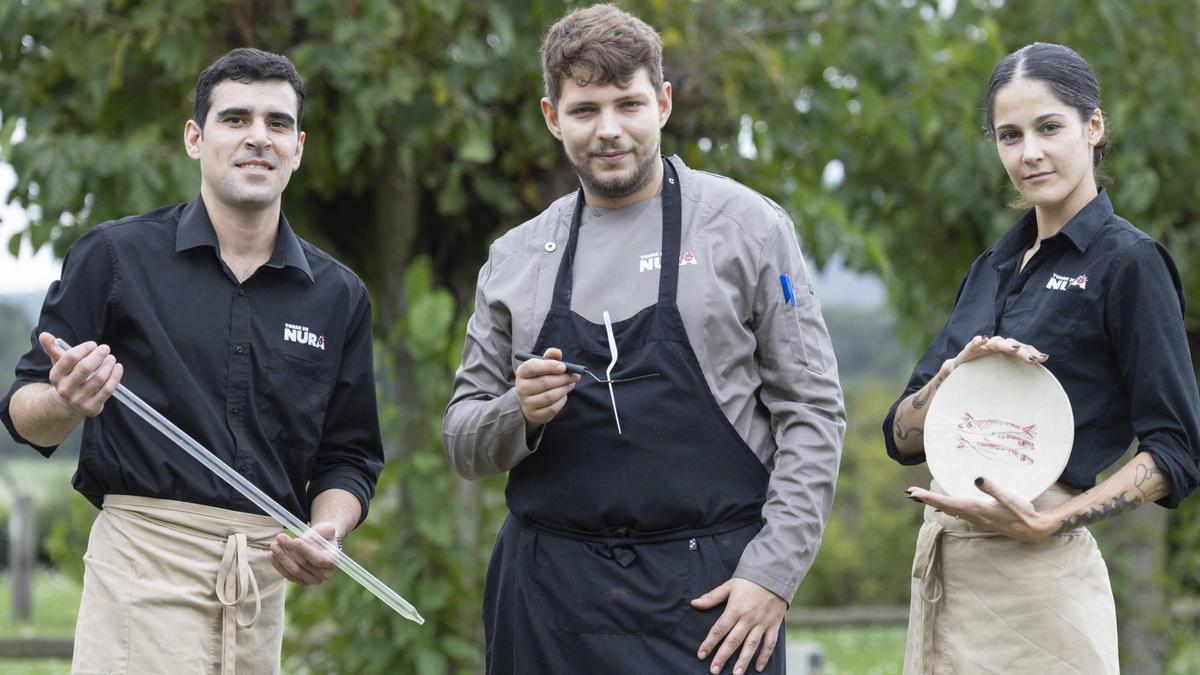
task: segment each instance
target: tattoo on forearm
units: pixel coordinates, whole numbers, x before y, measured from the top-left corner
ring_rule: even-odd
[[[903,427],[902,413],[898,409],[893,425],[893,433],[896,440],[901,441],[908,441],[910,438],[915,439],[923,436],[923,428],[918,426],[909,427],[907,429]]]
[[[1100,504],[1081,514],[1063,520],[1060,527],[1054,534],[1062,534],[1075,529],[1089,525],[1136,508],[1143,501],[1139,496],[1129,500],[1123,491],[1109,502]]]
[[[911,404],[913,408],[918,410],[924,408],[930,399],[932,393],[933,387],[929,387],[928,389],[923,389],[914,394],[911,400]],[[925,397],[921,397],[923,393]]]
[[[1143,500],[1147,502],[1156,501],[1166,496],[1169,492],[1165,475],[1156,467],[1151,467],[1144,464],[1137,464],[1135,474],[1134,485],[1142,495]],[[1154,484],[1154,477],[1158,477],[1158,484]]]

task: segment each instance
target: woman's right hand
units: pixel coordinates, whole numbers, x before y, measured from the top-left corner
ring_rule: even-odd
[[[939,371],[938,376],[939,381],[944,379],[958,366],[968,361],[993,353],[1002,353],[1026,363],[1043,363],[1048,360],[1049,356],[1031,345],[1022,343],[1014,339],[997,336],[990,337],[980,336],[974,336],[954,358],[946,360]]]

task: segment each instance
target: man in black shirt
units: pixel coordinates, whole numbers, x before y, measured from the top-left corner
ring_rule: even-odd
[[[201,190],[194,201],[99,225],[72,246],[44,304],[34,348],[21,359],[13,387],[0,404],[0,419],[13,437],[49,456],[81,420],[85,426],[74,487],[102,509],[89,540],[84,592],[76,634],[75,661],[99,672],[112,668],[127,672],[232,672],[235,662],[250,672],[278,672],[285,578],[307,586],[330,578],[334,557],[311,542],[288,538],[274,521],[121,405],[106,404],[120,381],[331,542],[337,542],[365,516],[383,461],[373,381],[369,300],[364,285],[350,270],[295,235],[281,212],[281,194],[301,160],[305,135],[300,129],[304,85],[288,58],[252,49],[236,49],[201,73],[196,88],[195,117],[184,126],[187,154],[201,164]],[[54,346],[56,336],[76,345],[64,353]]]

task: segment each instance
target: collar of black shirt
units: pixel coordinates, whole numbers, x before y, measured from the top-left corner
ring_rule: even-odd
[[[186,205],[180,218],[176,236],[176,252],[203,246],[210,246],[215,253],[219,253],[219,242],[202,198],[199,194],[195,200]],[[278,233],[274,250],[266,265],[275,268],[291,267],[301,270],[308,278],[310,283],[314,281],[313,274],[299,239],[295,234],[283,213],[281,211]]]
[[[1091,243],[1113,214],[1113,208],[1105,189],[1101,188],[1096,197],[1083,208],[1056,234],[1045,241],[1049,242],[1064,239],[1072,243],[1081,253],[1086,251]],[[1035,210],[1031,207],[992,249],[991,260],[993,267],[999,267],[1014,256],[1027,250],[1033,244],[1037,231]]]

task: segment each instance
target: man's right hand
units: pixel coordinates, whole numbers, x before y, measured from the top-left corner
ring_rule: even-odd
[[[75,346],[64,352],[55,345],[55,336],[43,331],[38,337],[39,343],[50,359],[53,365],[49,375],[51,397],[59,406],[64,415],[76,417],[90,417],[98,415],[119,384],[123,374],[123,366],[117,362],[108,345],[98,345],[91,340]]]
[[[580,379],[580,375],[569,373],[561,362],[562,352],[556,348],[548,348],[542,358],[525,360],[516,370],[516,391],[521,408],[527,424],[527,432],[532,432],[552,419],[562,408],[565,404],[569,393]]]

